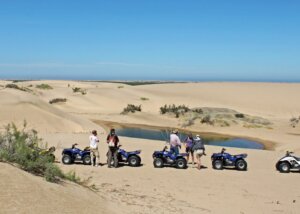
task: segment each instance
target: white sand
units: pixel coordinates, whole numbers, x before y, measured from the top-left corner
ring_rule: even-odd
[[[256,128],[246,128],[239,126],[219,127],[197,124],[189,128],[201,132],[214,132],[255,138],[275,142],[275,151],[264,151],[240,149],[228,149],[233,153],[248,152],[249,171],[245,172],[231,170],[216,171],[211,168],[210,153],[219,151],[221,147],[207,147],[208,156],[203,158],[203,164],[209,168],[199,171],[193,168],[178,170],[171,168],[153,169],[151,153],[162,148],[163,142],[125,138],[120,138],[127,150],[142,149],[143,166],[138,168],[122,167],[118,169],[96,168],[79,165],[66,166],[59,164],[66,171],[74,169],[83,179],[92,176],[91,182],[100,189],[92,200],[86,189],[69,184],[65,186],[51,184],[5,164],[1,164],[1,177],[7,180],[1,179],[1,198],[0,207],[4,207],[5,212],[13,213],[16,209],[25,214],[33,202],[41,198],[36,187],[32,192],[30,186],[41,185],[41,194],[45,199],[31,213],[41,213],[43,209],[47,213],[56,213],[65,207],[61,213],[75,213],[69,202],[81,206],[91,203],[97,203],[99,212],[93,213],[155,213],[298,213],[300,205],[299,173],[281,174],[275,170],[275,163],[287,149],[300,152],[300,126],[292,129],[289,125],[289,119],[294,115],[300,116],[300,84],[274,83],[200,83],[133,86],[109,83],[92,83],[65,81],[34,81],[17,83],[24,86],[48,83],[55,89],[51,90],[39,90],[32,87],[34,94],[10,89],[0,89],[0,126],[13,121],[20,126],[25,118],[29,127],[37,129],[49,144],[58,146],[57,159],[61,160],[61,149],[77,142],[82,147],[87,145],[88,132],[93,129],[98,129],[102,143],[106,135],[104,129],[90,120],[101,120],[172,127],[180,127],[180,123],[177,119],[159,114],[159,107],[165,104],[184,104],[190,107],[219,107],[233,109],[243,113],[266,118],[273,122],[272,129]],[[143,112],[129,115],[119,115],[123,108],[129,103],[142,104]],[[67,103],[49,105],[48,101],[54,98],[67,98]],[[87,95],[75,94],[71,91],[73,86],[87,89]],[[101,161],[105,162],[106,145],[101,144]],[[148,97],[149,101],[141,101],[140,97]],[[111,201],[116,201],[115,206],[111,206]],[[75,192],[78,198],[72,200]],[[58,204],[55,209],[52,204]],[[14,203],[7,203],[13,199]],[[121,85],[125,88],[117,88]],[[0,83],[4,85],[8,82]]]

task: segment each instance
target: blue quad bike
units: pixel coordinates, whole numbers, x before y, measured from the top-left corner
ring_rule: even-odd
[[[81,162],[85,165],[91,165],[91,158],[90,151],[89,147],[87,147],[83,150],[75,147],[79,144],[73,144],[71,148],[64,149],[62,152],[62,162],[65,164],[71,164],[75,162]]]
[[[224,148],[222,148],[221,153],[215,153],[211,156],[212,164],[213,168],[217,170],[221,170],[228,167],[243,171],[247,170],[247,163],[245,160],[245,159],[247,156],[247,154],[232,155],[228,153],[225,153],[226,149]]]
[[[161,151],[155,151],[152,156],[153,156],[153,164],[155,168],[161,168],[165,166],[171,166],[175,167],[179,169],[186,169],[187,167],[187,162],[185,158],[187,155],[187,153],[181,153],[177,155],[170,151],[167,151],[167,147],[163,147],[165,148]]]
[[[139,155],[141,152],[141,150],[139,150],[128,152],[122,149],[120,149],[121,145],[119,145],[118,148],[118,153],[117,157],[118,159],[118,163],[128,163],[128,165],[132,167],[136,167],[141,166],[141,159]],[[111,165],[114,165],[114,161],[112,158]],[[108,154],[107,152],[107,156],[108,158]]]

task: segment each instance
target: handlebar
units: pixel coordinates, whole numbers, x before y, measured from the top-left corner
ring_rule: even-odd
[[[74,144],[72,144],[72,149],[73,149],[79,144],[76,143]]]
[[[227,150],[225,148],[222,148],[221,153],[223,153]]]

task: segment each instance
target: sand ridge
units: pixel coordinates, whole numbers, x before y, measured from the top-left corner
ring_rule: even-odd
[[[73,184],[62,186],[50,184],[38,177],[33,176],[9,165],[1,163],[1,206],[6,213],[22,212],[27,213],[35,201],[42,200],[32,209],[38,213],[69,213],[75,213],[75,208],[84,207],[90,203],[98,209],[94,212],[90,207],[84,209],[90,213],[125,213],[282,213],[295,213],[299,211],[300,190],[297,184],[299,173],[281,174],[275,170],[275,163],[288,150],[300,151],[300,127],[293,128],[289,126],[289,119],[300,114],[300,105],[299,98],[300,84],[278,83],[180,83],[134,86],[118,83],[67,81],[43,81],[16,82],[20,86],[29,87],[33,92],[25,92],[13,89],[0,88],[0,126],[13,122],[20,126],[26,120],[29,128],[37,129],[48,145],[57,147],[56,156],[60,162],[62,149],[77,143],[82,148],[88,145],[88,136],[92,129],[98,130],[101,141],[100,146],[101,162],[105,163],[107,147],[105,143],[106,130],[92,121],[99,120],[167,127],[181,127],[180,121],[174,117],[160,115],[158,108],[165,104],[184,104],[190,107],[212,107],[229,108],[243,113],[266,118],[273,122],[272,129],[258,128],[246,128],[238,126],[220,127],[197,124],[188,128],[200,132],[213,132],[238,136],[252,137],[271,141],[276,144],[275,151],[261,151],[229,148],[230,153],[248,152],[249,171],[239,172],[232,170],[215,171],[211,167],[209,154],[220,151],[220,147],[207,147],[208,156],[203,158],[203,163],[207,168],[200,171],[190,167],[186,170],[177,170],[172,168],[154,169],[152,163],[152,151],[161,149],[164,142],[127,138],[120,138],[125,150],[142,149],[142,167],[132,168],[125,166],[118,169],[110,169],[106,167],[94,168],[78,164],[68,166],[57,163],[64,171],[74,170],[84,179],[92,176],[91,181],[98,189],[98,193],[92,193]],[[142,105],[143,112],[121,116],[122,109],[129,103]],[[49,99],[66,98],[68,102],[49,105]],[[53,90],[42,90],[34,87],[42,83],[50,84]],[[86,90],[88,94],[73,93],[72,87],[80,87]],[[142,101],[140,97],[145,97],[150,100]],[[1,81],[2,86],[10,81]],[[90,194],[96,194],[95,198]],[[71,208],[70,203],[75,204]],[[77,195],[76,199],[72,196]]]

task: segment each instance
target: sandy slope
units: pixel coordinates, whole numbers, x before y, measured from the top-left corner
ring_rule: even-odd
[[[84,211],[84,213],[115,213],[108,207],[111,207],[107,201],[101,198],[102,197],[87,189],[71,183],[67,183],[60,185],[47,182],[39,177],[33,176],[8,164],[0,163],[1,170],[0,171],[0,213],[9,213],[13,214],[18,213],[30,213],[34,214],[43,213],[76,213]]]
[[[143,150],[142,155],[144,166],[139,168],[122,167],[118,169],[94,168],[79,165],[65,166],[58,164],[66,171],[74,169],[83,179],[92,176],[91,182],[100,189],[94,198],[89,192],[71,184],[64,186],[50,184],[41,179],[20,171],[5,164],[1,164],[1,189],[1,206],[5,213],[15,213],[17,208],[27,214],[33,201],[42,200],[33,208],[38,213],[55,213],[64,208],[74,214],[76,208],[92,203],[105,213],[111,213],[108,209],[118,213],[230,213],[295,213],[299,212],[300,190],[298,185],[299,173],[281,174],[275,171],[274,165],[287,148],[300,153],[300,127],[291,128],[288,122],[292,115],[300,115],[300,84],[258,83],[199,83],[132,86],[109,83],[92,83],[68,81],[33,81],[17,83],[25,87],[33,85],[31,93],[0,87],[0,126],[12,122],[22,124],[25,118],[29,127],[37,129],[48,143],[58,147],[56,155],[60,161],[62,148],[68,147],[73,143],[79,143],[81,147],[88,145],[88,132],[93,129],[98,129],[102,143],[106,134],[103,128],[90,120],[102,120],[173,127],[181,127],[180,121],[175,118],[159,115],[159,107],[165,104],[185,104],[191,107],[217,107],[230,108],[245,113],[266,118],[273,122],[272,129],[250,129],[237,126],[232,126],[224,128],[197,124],[189,128],[201,132],[213,132],[258,138],[275,142],[277,151],[262,151],[231,149],[232,153],[246,151],[249,155],[249,171],[241,172],[226,170],[219,172],[211,169],[209,156],[204,158],[202,163],[209,168],[199,172],[195,169],[178,170],[171,168],[153,169],[151,153],[163,146],[162,142],[122,138],[123,146],[129,150],[139,148]],[[119,115],[123,108],[129,103],[142,104],[143,112],[129,115]],[[48,101],[54,98],[68,98],[67,103],[50,105]],[[35,84],[48,83],[55,89],[45,90],[36,89]],[[80,87],[87,90],[87,95],[76,94],[72,92],[72,87]],[[101,144],[101,161],[105,162],[106,145]],[[219,147],[208,147],[208,154],[219,150]],[[140,97],[148,97],[149,101],[141,101]],[[116,206],[110,205],[111,201],[116,201]],[[1,85],[8,83],[1,81]],[[74,195],[79,195],[76,200]]]
[[[48,132],[54,132],[67,131],[78,132],[89,131],[96,125],[88,120],[67,113],[62,111],[46,102],[40,99],[36,95],[29,93],[20,91],[13,89],[2,89],[0,92],[1,101],[0,99],[0,116],[1,120],[0,123],[1,127],[11,122],[18,124],[23,124],[23,121],[26,120],[30,128],[33,128],[39,131]]]

